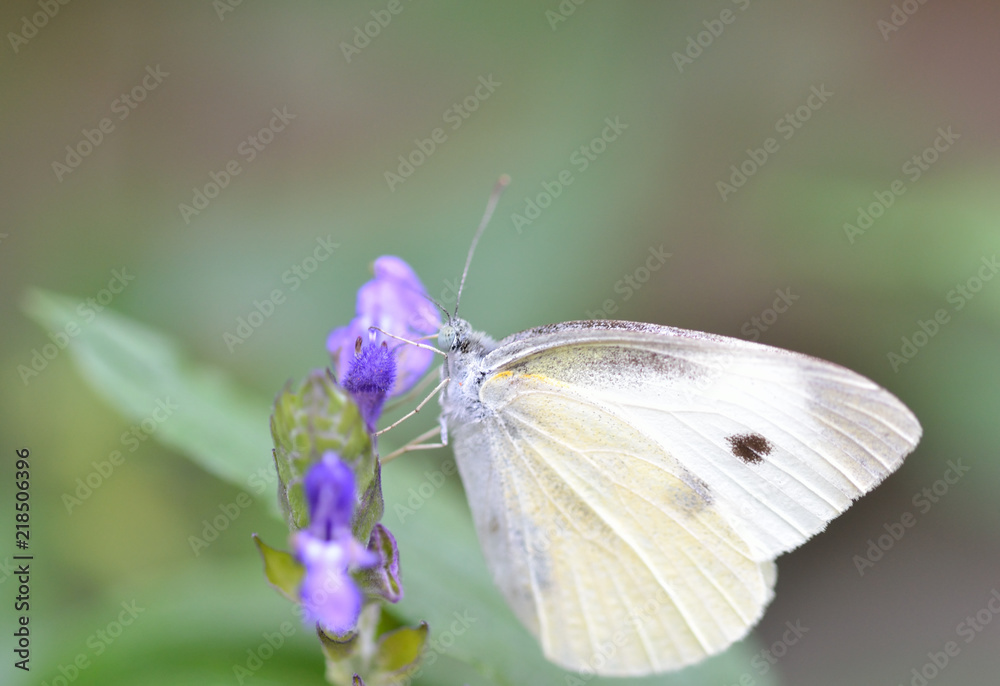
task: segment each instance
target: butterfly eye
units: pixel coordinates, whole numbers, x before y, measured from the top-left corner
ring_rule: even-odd
[[[355,354],[356,356],[360,355],[361,350],[362,346],[362,337],[358,336],[356,340],[355,347]]]
[[[382,341],[381,343],[381,347],[384,349],[387,348],[387,343],[386,341]]]
[[[454,346],[456,339],[456,332],[453,326],[449,325],[442,326],[439,333],[439,338],[438,342],[440,347],[449,350],[454,350]]]

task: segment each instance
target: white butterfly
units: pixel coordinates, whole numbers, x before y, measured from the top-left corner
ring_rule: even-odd
[[[651,324],[604,320],[571,322],[532,329],[497,342],[454,317],[442,329],[438,341],[445,351],[442,436],[452,445],[481,545],[496,582],[517,616],[539,639],[546,658],[570,670],[632,676],[674,670],[724,650],[757,624],[772,596],[776,576],[775,557],[802,544],[900,466],[919,441],[922,430],[915,416],[893,395],[866,378],[830,362],[747,341]]]
[[[724,650],[757,623],[773,594],[775,557],[802,544],[901,465],[922,434],[918,420],[898,399],[866,378],[829,362],[759,344],[676,328],[621,321],[583,321],[540,327],[495,342],[457,318],[442,329],[441,340],[448,353],[444,372],[451,379],[442,396],[443,417],[484,552],[497,584],[521,621],[538,637],[547,658],[566,668],[610,675],[638,675],[677,669]]]

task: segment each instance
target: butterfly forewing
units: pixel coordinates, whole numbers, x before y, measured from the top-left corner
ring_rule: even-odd
[[[574,389],[575,394],[619,417],[658,444],[710,488],[718,507],[761,559],[772,558],[801,544],[897,468],[918,442],[921,430],[916,418],[898,399],[865,377],[828,362],[760,344],[648,324],[600,321],[571,323],[540,329],[533,335],[519,334],[501,343],[484,361],[500,375],[539,375]]]

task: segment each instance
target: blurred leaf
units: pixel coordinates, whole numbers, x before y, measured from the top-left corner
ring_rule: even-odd
[[[305,569],[290,553],[272,548],[261,541],[257,534],[253,534],[253,539],[259,551],[264,562],[264,571],[269,582],[280,592],[291,601],[298,602],[298,589],[304,575]]]
[[[70,339],[69,348],[80,372],[96,391],[131,422],[145,420],[158,405],[176,406],[153,434],[157,440],[183,453],[209,472],[238,486],[246,487],[248,476],[268,464],[268,403],[237,385],[216,369],[195,365],[185,358],[171,339],[109,309],[105,309],[89,323],[80,323],[74,313],[78,302],[68,297],[32,289],[23,302],[23,308],[33,320],[48,331],[65,331],[68,324],[79,326],[79,334]]]
[[[70,682],[75,686],[221,686],[241,683],[251,686],[294,684],[301,686],[328,686],[323,677],[323,660],[316,646],[315,635],[301,622],[287,602],[273,593],[261,593],[260,572],[244,558],[237,564],[204,564],[203,558],[153,581],[119,586],[98,601],[61,608],[59,614],[38,624],[39,635],[59,638],[32,660],[31,672],[19,680],[16,675],[4,684],[32,686]],[[118,623],[123,601],[140,611],[129,626]],[[89,662],[71,678],[75,660],[86,657]],[[107,634],[110,620],[114,638]]]

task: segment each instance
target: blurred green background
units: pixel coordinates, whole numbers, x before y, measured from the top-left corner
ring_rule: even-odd
[[[265,585],[249,534],[283,545],[287,531],[266,506],[251,506],[197,557],[187,539],[241,492],[151,439],[130,452],[122,436],[131,426],[82,379],[64,350],[33,376],[23,372],[51,338],[24,314],[22,300],[32,286],[67,295],[80,304],[80,326],[102,318],[86,306],[121,271],[134,276],[109,307],[173,337],[196,360],[225,370],[255,399],[268,402],[285,382],[326,364],[325,335],[353,315],[355,292],[378,254],[397,253],[415,266],[432,295],[449,298],[488,193],[501,172],[513,179],[473,262],[461,314],[494,336],[614,309],[613,316],[745,337],[830,359],[870,376],[906,401],[924,424],[924,441],[897,474],[802,548],[781,558],[777,595],[761,625],[709,683],[856,684],[906,684],[950,640],[961,647],[932,684],[993,684],[1000,669],[1000,619],[965,638],[959,625],[969,616],[996,620],[987,603],[1000,584],[997,336],[1000,286],[988,265],[998,249],[1000,57],[997,5],[983,2],[587,2],[429,3],[347,2],[15,2],[0,8],[1,49],[0,226],[2,473],[4,570],[13,554],[13,451],[27,446],[32,455],[32,671],[14,670],[11,643],[15,581],[1,570],[3,683],[57,684],[61,665],[77,684],[235,683],[232,667],[292,616],[290,606]],[[310,633],[295,623],[296,633],[247,683],[322,683],[322,661]],[[387,491],[406,496],[409,478],[450,458],[437,450],[386,467]],[[917,522],[862,576],[854,559],[908,511]],[[68,512],[63,498],[116,449],[126,458],[83,503]],[[285,298],[244,343],[228,346],[224,336],[277,288]],[[810,630],[763,674],[749,656],[773,643],[796,620]],[[312,255],[319,238],[340,244],[304,281],[284,276]],[[146,610],[112,642],[95,637],[133,600]],[[969,470],[925,509],[919,494],[945,476],[951,459]],[[428,415],[385,436],[383,453],[432,425]],[[197,214],[179,206],[194,206],[227,167],[240,170]],[[871,227],[849,236],[844,226],[874,204]],[[439,501],[467,518],[453,478]],[[445,534],[419,543],[430,555],[455,543]],[[658,269],[643,273],[651,249],[671,253]],[[777,289],[799,298],[773,317]],[[65,669],[81,653],[92,663],[78,674]],[[475,546],[463,551],[472,566],[482,565]],[[904,365],[889,358],[915,351]],[[948,321],[929,325],[940,309]]]

